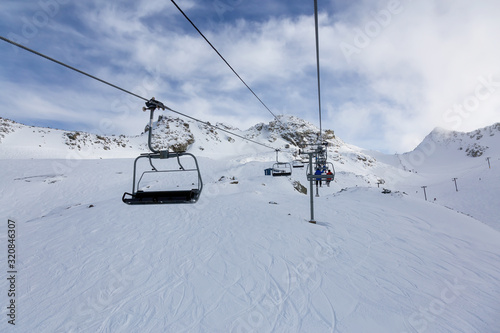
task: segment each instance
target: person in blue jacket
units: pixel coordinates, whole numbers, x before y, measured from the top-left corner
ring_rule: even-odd
[[[316,178],[316,186],[318,186],[318,182],[320,187],[322,186],[321,178]],[[322,171],[318,168],[315,173],[315,175],[321,175],[322,173]]]

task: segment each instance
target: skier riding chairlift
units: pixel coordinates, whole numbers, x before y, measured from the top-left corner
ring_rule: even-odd
[[[316,185],[317,187],[319,182],[319,186],[322,187],[322,183],[321,178],[316,178]],[[315,175],[322,175],[322,172],[318,167],[315,173]]]

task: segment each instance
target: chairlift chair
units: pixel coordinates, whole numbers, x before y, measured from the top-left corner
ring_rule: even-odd
[[[150,101],[146,102],[146,106],[143,110],[150,110],[150,119],[148,141],[148,146],[152,153],[142,154],[135,159],[132,192],[125,192],[122,197],[123,202],[130,205],[159,204],[169,204],[192,203],[197,202],[202,192],[203,184],[200,171],[196,157],[192,154],[184,152],[171,152],[167,150],[159,151],[153,148],[151,142],[153,127],[152,121],[155,108],[165,109],[165,106],[160,102],[155,101],[153,97]],[[149,162],[148,170],[142,172],[139,177],[138,167],[139,161],[145,161]],[[163,164],[163,168],[160,168],[159,164]]]
[[[304,163],[301,159],[297,159],[293,161],[292,162],[292,167],[295,168],[302,168],[304,167]]]
[[[335,169],[332,163],[330,162],[326,162],[320,166],[319,167],[316,163],[316,167],[313,168],[311,175],[310,171],[310,167],[306,168],[306,176],[308,180],[315,180],[319,179],[324,180],[330,179],[333,181],[335,178]],[[319,175],[314,174],[314,173],[318,168],[322,171],[327,172],[329,169],[332,173],[332,175],[323,174]]]
[[[328,171],[329,169],[332,173],[332,174],[330,178],[333,180],[334,180],[335,176],[335,169],[333,165],[334,164],[330,162],[326,162],[324,165],[324,170]]]
[[[276,163],[273,164],[272,171],[272,176],[290,176],[292,173],[292,167],[290,163],[284,162],[279,162],[278,155],[279,149],[276,149]]]
[[[143,154],[135,159],[134,166],[133,187],[131,193],[126,192],[123,194],[122,201],[127,204],[167,204],[194,203],[199,200],[203,185],[197,161],[194,155],[185,152],[179,153],[166,152],[165,154]],[[150,162],[151,170],[147,170],[140,173],[137,163],[141,160]],[[174,158],[177,165],[167,165],[167,167],[160,168],[159,164],[168,160],[172,161]],[[184,167],[189,163],[190,167]]]
[[[334,180],[335,178],[335,169],[332,163],[327,161],[327,155],[328,151],[327,149],[328,143],[325,142],[316,144],[314,148],[310,150],[311,158],[313,165],[308,167],[306,170],[306,176],[308,181],[313,181],[318,180],[325,181],[329,179]],[[314,174],[317,169],[320,169],[325,174],[317,175]],[[329,169],[332,173],[332,175],[327,175],[326,173]]]
[[[273,164],[272,171],[272,176],[290,176],[292,173],[292,168],[290,163],[284,162],[277,162]]]

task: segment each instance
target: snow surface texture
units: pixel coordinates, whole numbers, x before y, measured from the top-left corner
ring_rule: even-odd
[[[127,206],[120,201],[122,193],[131,190],[133,157],[147,151],[145,134],[135,137],[110,137],[25,126],[2,119],[0,133],[1,199],[0,214],[4,220],[0,238],[4,253],[0,261],[5,276],[7,269],[7,218],[16,221],[17,248],[16,326],[8,325],[6,294],[10,284],[5,277],[0,280],[3,301],[0,332],[404,332],[500,332],[500,231],[498,195],[500,191],[500,124],[468,134],[434,130],[414,151],[397,156],[361,150],[330,135],[329,159],[336,167],[336,176],[330,187],[322,186],[315,201],[316,225],[309,223],[309,197],[293,189],[297,180],[309,189],[304,169],[294,169],[291,177],[266,177],[263,171],[275,162],[275,152],[193,122],[161,119],[155,124],[160,144],[186,145],[197,156],[205,186],[199,202],[193,205]],[[230,128],[236,133],[282,149],[280,162],[295,159],[293,141],[299,137],[313,140],[314,126],[290,116],[281,122],[293,122],[293,132],[273,124],[259,124],[246,131]],[[426,186],[427,202],[421,186]],[[383,188],[391,190],[389,194],[381,193]],[[458,192],[452,179],[457,178]]]

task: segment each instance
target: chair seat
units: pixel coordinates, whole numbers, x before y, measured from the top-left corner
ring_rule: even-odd
[[[290,172],[282,171],[284,172],[280,171],[277,171],[279,172],[274,171],[272,174],[272,176],[291,176],[291,173]]]
[[[133,205],[136,204],[166,204],[189,203],[195,202],[198,200],[200,192],[198,189],[190,189],[192,190],[169,191],[138,191],[134,194],[128,193],[124,193],[122,200],[124,203]],[[131,196],[126,199],[126,195]]]

